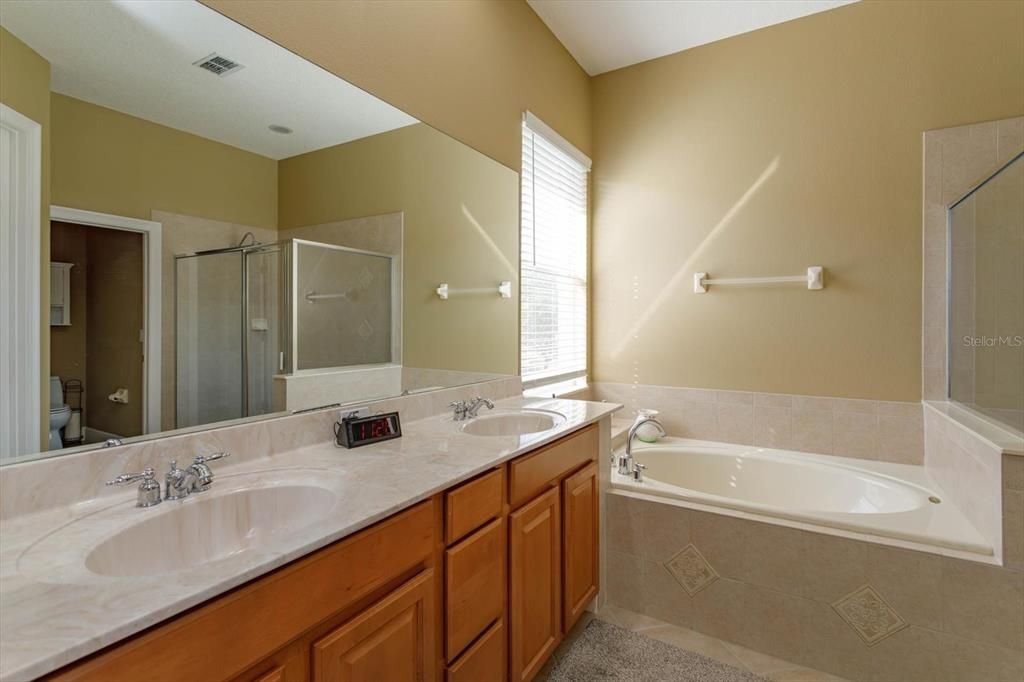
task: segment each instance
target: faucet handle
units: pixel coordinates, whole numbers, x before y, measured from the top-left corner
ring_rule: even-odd
[[[152,467],[146,467],[141,473],[124,473],[105,483],[106,486],[121,485],[141,480],[153,480],[155,477],[155,473]]]
[[[453,417],[454,421],[461,421],[467,418],[469,407],[468,401],[462,400],[450,402],[449,407],[453,409]]]
[[[231,456],[230,452],[223,451],[204,455],[196,455],[193,461],[194,464],[200,464],[225,458]]]
[[[647,466],[642,464],[638,462],[634,462],[633,465],[632,478],[637,482],[643,482],[643,470],[647,470]]]
[[[140,473],[128,473],[122,474],[111,480],[106,482],[106,485],[121,485],[132,482],[142,480],[138,489],[136,507],[150,507],[159,504],[161,500],[160,484],[155,479],[155,473],[152,467],[147,467]]]

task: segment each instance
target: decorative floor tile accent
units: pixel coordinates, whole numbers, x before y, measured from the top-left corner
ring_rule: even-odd
[[[857,633],[868,646],[872,646],[910,625],[869,585],[864,585],[848,595],[833,603],[832,607]]]
[[[691,543],[664,564],[666,569],[687,593],[691,597],[717,580],[719,576],[696,547]]]

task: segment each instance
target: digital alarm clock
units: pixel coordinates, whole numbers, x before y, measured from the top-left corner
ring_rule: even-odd
[[[352,448],[401,437],[401,426],[398,412],[393,412],[363,417],[350,415],[343,418],[341,422],[336,422],[334,427],[337,445],[347,448]]]

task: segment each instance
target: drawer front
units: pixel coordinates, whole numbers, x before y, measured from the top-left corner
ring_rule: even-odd
[[[505,682],[507,675],[507,641],[506,633],[503,621],[498,621],[453,664],[447,669],[446,682]]]
[[[501,514],[503,495],[503,469],[496,469],[445,494],[445,534],[446,544],[452,544]]]
[[[503,519],[496,519],[446,552],[446,660],[451,662],[492,623],[503,615],[505,600],[505,532]]]
[[[510,505],[515,508],[531,499],[548,487],[556,483],[559,478],[586,463],[596,459],[598,448],[598,433],[596,425],[592,425],[580,431],[545,447],[537,452],[512,461],[509,467],[510,477]]]

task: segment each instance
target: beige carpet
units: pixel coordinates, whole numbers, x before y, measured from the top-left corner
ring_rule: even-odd
[[[548,682],[634,682],[767,682],[762,677],[600,620],[591,621],[560,659],[548,678]]]

